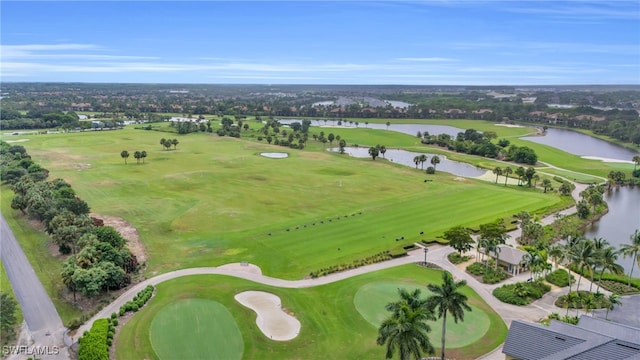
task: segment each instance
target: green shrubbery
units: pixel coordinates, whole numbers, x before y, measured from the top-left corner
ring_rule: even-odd
[[[335,272],[339,272],[352,269],[359,267],[376,263],[388,260],[406,255],[406,251],[401,248],[392,251],[388,250],[363,259],[354,260],[351,264],[343,264],[335,265],[325,268],[310,273],[310,277],[315,278],[327,275]]]
[[[109,339],[109,333],[113,339],[112,331],[112,326],[108,319],[99,319],[94,322],[90,331],[85,333],[78,341],[79,342],[78,359],[81,360],[108,360],[109,356],[108,348],[111,342]]]
[[[563,269],[558,269],[546,275],[545,280],[552,284],[560,287],[564,287],[569,285],[569,276],[567,271]],[[574,283],[575,279],[573,275],[571,275],[571,282]]]
[[[151,284],[144,289],[139,292],[134,298],[133,300],[127,302],[121,306],[119,311],[119,315],[122,316],[127,312],[131,311],[132,312],[136,312],[145,305],[148,300],[150,299],[153,294],[154,288]]]
[[[532,282],[521,282],[513,284],[504,285],[493,290],[493,295],[501,301],[507,303],[517,305],[526,305],[540,298],[551,289],[550,286],[540,281],[536,281]]]
[[[623,282],[614,280],[602,280],[600,284],[602,288],[603,288],[611,292],[619,295],[623,295],[638,294],[640,291],[639,289],[633,286],[627,286],[627,282]]]
[[[450,253],[447,257],[450,262],[454,264],[459,264],[467,261],[472,258],[470,257],[472,256],[462,256],[458,253],[456,252],[452,252],[454,253]]]
[[[494,284],[506,279],[508,276],[501,268],[495,269],[491,264],[494,262],[491,260],[487,266],[477,262],[467,266],[466,271],[474,275],[478,276],[482,276],[482,282],[488,284]]]
[[[597,309],[609,307],[610,303],[606,296],[601,293],[593,293],[581,290],[577,292],[573,290],[570,294],[559,296],[555,303],[556,306],[569,309]]]
[[[557,313],[553,313],[540,322],[544,325],[548,325],[549,324],[551,320],[558,320],[567,323],[575,325],[577,325],[579,321],[579,317],[575,316],[571,316],[567,315],[563,316]]]

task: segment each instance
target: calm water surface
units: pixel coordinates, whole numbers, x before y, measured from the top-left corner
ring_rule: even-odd
[[[636,229],[640,229],[640,187],[619,187],[613,189],[604,195],[609,207],[609,212],[587,229],[585,236],[589,238],[604,238],[614,247],[619,248],[620,245],[630,243],[630,237]],[[620,255],[618,261],[625,269],[628,273],[632,265],[632,259],[629,257],[625,259]],[[634,277],[640,277],[640,270],[636,264],[634,271]]]
[[[584,156],[592,156],[620,160],[631,161],[634,155],[639,155],[640,152],[634,151],[584,134],[569,130],[564,129],[548,128],[546,136],[535,136],[523,137],[522,139],[554,147],[575,155]]]

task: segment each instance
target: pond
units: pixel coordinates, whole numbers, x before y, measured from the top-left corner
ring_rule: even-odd
[[[533,136],[523,137],[522,139],[554,147],[575,155],[585,157],[589,157],[630,162],[633,156],[640,154],[639,152],[596,138],[574,131],[563,129],[549,128],[546,135],[542,136]]]
[[[484,175],[487,170],[476,167],[472,165],[447,159],[445,155],[438,155],[440,162],[436,167],[436,171],[443,171],[457,176],[470,177],[478,177]],[[424,165],[424,169],[431,165],[430,160],[436,154],[427,154],[395,149],[387,149],[384,158],[392,162],[397,163],[415,168],[415,164],[413,160],[415,156],[426,155],[428,158]],[[359,158],[370,158],[367,147],[345,147],[345,153],[351,156]],[[330,151],[339,151],[339,148],[331,148]],[[423,166],[419,164],[417,168],[422,169]]]
[[[613,246],[617,249],[621,245],[630,243],[630,237],[636,229],[640,229],[640,187],[616,187],[606,193],[605,198],[608,204],[609,212],[598,221],[593,223],[585,232],[586,238],[604,238]],[[624,267],[627,273],[632,265],[632,260],[630,257],[624,258],[620,255],[617,262]],[[640,276],[638,270],[637,264],[634,272],[636,277]]]
[[[465,129],[444,125],[411,124],[400,124],[392,123],[388,126],[384,124],[371,123],[367,124],[361,122],[356,126],[355,122],[351,123],[347,121],[342,121],[342,125],[338,127],[338,120],[327,120],[326,122],[323,120],[311,120],[312,122],[311,126],[345,128],[364,128],[386,130],[399,132],[413,136],[416,136],[418,131],[422,133],[426,131],[431,135],[447,134],[455,138],[459,132],[464,132]],[[296,119],[282,119],[277,121],[283,125],[288,125],[294,122],[302,122],[302,120]]]

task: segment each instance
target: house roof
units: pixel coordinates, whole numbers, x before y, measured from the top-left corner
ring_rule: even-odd
[[[577,326],[554,320],[547,326],[515,320],[512,323],[503,348],[503,353],[524,360],[531,360],[586,359],[640,359],[640,329],[582,315]]]
[[[507,245],[502,244],[498,245],[499,251],[499,260],[506,263],[510,264],[517,265],[521,264],[525,255],[528,254],[527,252]],[[497,257],[493,252],[489,252],[487,255],[491,256],[493,258]],[[481,249],[480,252],[484,254],[484,249]]]

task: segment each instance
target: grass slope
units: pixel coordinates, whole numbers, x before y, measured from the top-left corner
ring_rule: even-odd
[[[324,359],[337,353],[343,359],[372,359],[384,357],[384,347],[376,345],[377,329],[361,316],[354,304],[354,297],[359,288],[369,283],[399,281],[421,287],[428,283],[440,283],[441,271],[423,268],[413,265],[407,265],[360,276],[318,287],[302,289],[281,289],[257,284],[241,279],[213,275],[191,276],[173,280],[158,285],[156,296],[122,328],[116,343],[116,354],[118,359],[142,358],[157,359],[149,340],[150,326],[154,319],[166,306],[182,299],[195,298],[217,301],[227,308],[241,329],[244,345],[244,359],[278,358]],[[233,296],[241,291],[255,290],[271,292],[280,297],[283,305],[299,319],[302,325],[299,337],[287,342],[277,342],[267,339],[255,325],[255,313],[236,302]],[[506,337],[507,327],[497,314],[468,286],[463,289],[473,307],[486,313],[490,323],[488,331],[480,340],[469,346],[447,350],[447,356],[454,358],[476,358],[496,348]],[[432,336],[431,341],[437,347],[439,339]]]

